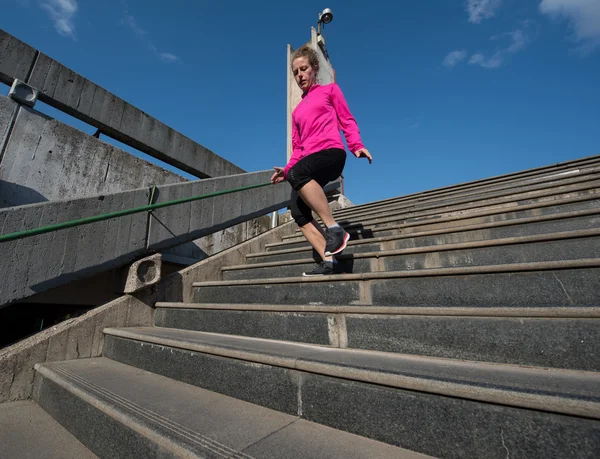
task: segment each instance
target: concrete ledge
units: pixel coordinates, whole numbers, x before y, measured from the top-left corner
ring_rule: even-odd
[[[192,283],[197,280],[213,280],[220,279],[221,268],[228,265],[242,263],[246,254],[264,248],[264,244],[281,240],[282,235],[291,234],[295,229],[295,223],[289,222],[259,235],[243,243],[221,252],[194,265],[163,278],[160,282],[133,295],[126,295],[79,317],[55,326],[0,351],[0,403],[31,398],[35,364],[51,361],[94,357],[101,355],[104,337],[102,330],[107,327],[149,326],[153,324],[154,304],[158,301],[191,301]]]

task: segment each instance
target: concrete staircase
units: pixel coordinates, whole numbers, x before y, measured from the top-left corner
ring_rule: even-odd
[[[154,328],[106,328],[103,357],[38,365],[34,394],[37,403],[98,457],[416,458],[429,456],[449,458],[600,458],[600,158],[593,158],[339,210],[335,215],[353,235],[338,263],[340,275],[304,279],[300,274],[314,265],[313,252],[297,233],[246,257],[246,264],[222,268],[222,279],[194,284],[194,303],[157,302]]]

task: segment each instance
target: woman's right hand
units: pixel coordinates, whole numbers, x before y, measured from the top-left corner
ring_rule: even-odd
[[[358,158],[363,158],[363,157],[368,159],[370,165],[372,162],[372,157],[369,151],[365,148],[362,148],[358,150],[355,153]]]
[[[284,168],[282,167],[274,166],[275,172],[272,176],[271,179],[271,183],[276,184],[284,181],[285,180],[284,175]]]

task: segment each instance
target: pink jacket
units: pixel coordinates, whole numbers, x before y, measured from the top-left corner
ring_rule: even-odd
[[[356,121],[350,112],[342,91],[335,82],[324,86],[315,84],[303,95],[301,101],[292,113],[292,155],[284,170],[285,178],[290,168],[302,158],[325,149],[336,148],[345,149],[341,138],[340,129],[343,133],[350,151],[356,156],[356,151],[364,147],[360,137],[360,132]]]

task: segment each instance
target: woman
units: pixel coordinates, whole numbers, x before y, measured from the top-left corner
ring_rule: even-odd
[[[346,154],[340,133],[341,128],[351,152],[357,157],[366,157],[371,164],[372,156],[362,143],[357,123],[350,112],[339,86],[335,83],[323,86],[316,83],[319,67],[317,53],[306,45],[295,51],[292,61],[292,69],[295,80],[303,92],[302,99],[292,114],[292,155],[286,167],[274,167],[275,171],[271,179],[271,183],[278,183],[287,179],[292,186],[291,213],[306,239],[320,256],[322,260],[312,272],[304,273],[304,276],[328,275],[334,273],[334,255],[344,251],[350,235],[335,222],[322,187],[341,176],[346,161]],[[311,210],[317,213],[327,228],[324,233],[321,226],[313,219]]]

